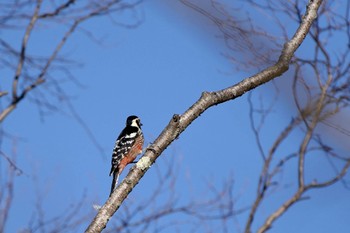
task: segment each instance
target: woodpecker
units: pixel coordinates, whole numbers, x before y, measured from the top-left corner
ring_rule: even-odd
[[[142,151],[144,140],[143,134],[141,128],[142,125],[140,119],[136,116],[132,115],[127,118],[126,122],[126,126],[121,132],[117,139],[113,150],[111,164],[111,168],[109,176],[113,174],[113,178],[110,195],[112,194],[118,182],[119,176],[124,169],[126,165],[133,162],[135,159]]]

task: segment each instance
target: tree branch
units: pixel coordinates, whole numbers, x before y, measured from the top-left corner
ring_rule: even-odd
[[[344,177],[348,170],[350,166],[350,159],[347,160],[347,161],[340,172],[335,176],[327,181],[319,183],[317,182],[313,182],[305,187],[305,189],[320,188],[326,187],[331,185],[335,183]]]
[[[344,164],[343,168],[340,173],[339,173],[335,176],[327,181],[320,183],[312,182],[311,184],[300,186],[293,196],[282,205],[273,213],[268,217],[263,225],[259,228],[258,233],[262,233],[267,231],[267,230],[271,228],[273,222],[288,210],[295,202],[303,200],[302,195],[308,190],[314,188],[320,188],[329,186],[333,184],[339,180],[343,178],[350,166],[350,158],[345,165]]]
[[[263,225],[264,226],[261,226],[257,232],[260,233],[266,232],[267,230],[271,228],[273,222],[284,213],[285,213],[288,208],[296,202],[301,200],[302,195],[305,191],[304,187],[300,187],[295,194],[288,200],[277,210],[267,218],[267,219]]]
[[[42,0],[38,0],[36,6],[34,13],[28,25],[24,36],[22,42],[21,51],[20,56],[15,75],[12,88],[12,94],[13,102],[16,102],[18,97],[17,94],[18,82],[20,75],[21,77],[22,70],[26,56],[26,50],[29,38],[35,24],[38,18],[39,11],[41,6]]]
[[[68,1],[64,3],[58,7],[52,12],[39,15],[39,18],[53,17],[58,15],[64,10],[68,8],[69,8],[69,6],[73,4],[77,0],[68,0]]]
[[[296,50],[301,44],[308,33],[313,22],[317,16],[317,11],[323,0],[310,0],[307,7],[306,13],[298,29],[290,41],[286,42],[279,58],[278,62],[274,65],[250,77],[245,79],[239,83],[225,89],[214,92],[203,92],[199,100],[192,105],[184,114],[180,115],[175,114],[166,127],[152,145],[148,148],[143,156],[135,166],[131,170],[126,177],[120,184],[101,209],[88,227],[86,231],[90,233],[101,232],[106,226],[108,221],[111,217],[119,208],[123,201],[137,184],[149,168],[167,147],[198,117],[209,108],[213,106],[236,98],[241,96],[247,92],[281,75],[288,70],[289,64]]]

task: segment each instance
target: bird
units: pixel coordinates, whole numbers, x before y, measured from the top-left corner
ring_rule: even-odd
[[[140,118],[134,115],[132,115],[127,117],[126,124],[125,128],[121,132],[118,137],[115,143],[113,150],[111,164],[111,168],[109,176],[113,175],[113,179],[111,187],[110,196],[111,196],[116,187],[120,175],[126,166],[131,163],[136,159],[137,155],[141,154],[143,149],[144,139],[141,127],[142,125]]]

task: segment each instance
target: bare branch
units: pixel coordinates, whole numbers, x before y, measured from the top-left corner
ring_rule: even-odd
[[[7,175],[5,175],[5,186],[1,188],[3,189],[2,190],[0,194],[0,232],[4,232],[7,221],[11,208],[14,197],[14,179],[17,171],[17,173],[23,172],[15,165],[16,149],[14,145],[13,150],[13,159],[11,160],[7,155],[2,152],[1,151],[1,155],[5,157],[10,164],[10,165],[7,170]]]
[[[8,94],[8,92],[6,91],[2,91],[4,92],[0,92],[0,98]]]
[[[277,209],[274,213],[269,216],[265,222],[262,227],[261,226],[257,232],[260,233],[266,232],[271,227],[273,222],[284,213],[296,202],[301,200],[302,194],[303,194],[305,190],[304,188],[300,188],[290,199],[281,205],[281,207]]]
[[[20,57],[17,68],[15,76],[13,81],[12,94],[13,102],[17,102],[18,94],[17,96],[18,81],[20,76],[22,72],[22,70],[26,56],[26,50],[28,41],[31,33],[36,22],[38,18],[39,11],[41,6],[42,0],[38,0],[36,6],[34,13],[28,25],[24,36],[22,42]],[[1,118],[0,121],[1,123]]]
[[[350,166],[350,158],[345,164],[340,172],[335,176],[331,179],[327,181],[319,183],[315,181],[310,184],[305,186],[305,189],[320,188],[326,187],[331,185],[335,183],[344,177],[348,170]]]
[[[342,178],[346,173],[350,166],[350,160],[348,160],[348,161],[344,166],[341,172],[331,179],[325,182],[320,183],[314,182],[310,184],[302,186],[298,186],[300,187],[298,189],[291,198],[284,203],[273,213],[267,218],[263,225],[259,228],[258,233],[262,233],[267,231],[271,227],[273,222],[278,218],[284,214],[292,205],[298,201],[303,200],[303,199],[302,195],[308,190],[312,189],[313,188],[320,188],[329,186],[333,184]]]
[[[266,161],[266,157],[263,148],[259,135],[259,127],[258,129],[255,125],[254,114],[253,116],[254,112],[252,101],[251,98],[252,98],[251,95],[252,92],[250,92],[248,96],[249,110],[249,116],[251,127],[254,133],[255,137],[260,153],[262,157],[263,161]],[[263,119],[264,117],[265,113],[262,117]]]
[[[39,15],[39,18],[43,18],[56,16],[60,14],[63,10],[67,9],[68,7],[74,3],[75,3],[76,0],[69,0],[65,3],[64,3],[58,7],[52,12]]]
[[[19,175],[23,174],[22,168],[21,170],[17,165],[16,165],[14,161],[12,161],[10,157],[4,153],[5,152],[0,151],[0,155],[4,157],[8,162],[10,166],[13,170],[17,171],[18,176]]]

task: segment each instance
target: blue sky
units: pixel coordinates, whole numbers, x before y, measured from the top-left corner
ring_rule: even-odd
[[[234,66],[222,54],[225,47],[222,41],[212,34],[214,26],[208,21],[209,30],[202,29],[205,18],[192,16],[193,22],[181,17],[158,1],[143,3],[140,10],[144,16],[144,22],[135,29],[126,29],[113,26],[106,18],[86,23],[87,28],[104,41],[100,45],[80,33],[75,34],[64,49],[64,54],[84,65],[78,68],[72,68],[72,72],[82,85],[82,88],[70,82],[64,84],[66,94],[71,97],[72,104],[93,134],[103,151],[98,150],[81,126],[72,115],[64,102],[59,107],[63,111],[41,118],[36,107],[26,99],[5,121],[3,129],[20,139],[17,143],[17,164],[24,171],[23,175],[16,177],[14,202],[7,227],[7,232],[17,232],[26,227],[33,213],[39,192],[47,219],[63,212],[70,203],[77,203],[86,192],[87,197],[84,210],[89,211],[93,203],[103,203],[108,196],[111,179],[108,175],[110,167],[110,156],[116,138],[123,127],[127,116],[134,114],[141,118],[146,142],[151,143],[166,125],[174,113],[182,113],[198,99],[202,91],[218,90],[234,84],[251,74],[236,71]],[[195,121],[163,154],[131,194],[129,204],[143,199],[156,187],[158,169],[164,172],[163,166],[170,161],[176,164],[176,195],[181,203],[186,203],[190,198],[200,200],[207,192],[207,182],[219,188],[231,176],[234,181],[233,194],[238,197],[237,207],[242,208],[250,204],[254,197],[258,178],[262,163],[249,122],[249,107],[246,96],[211,108]],[[312,199],[298,203],[276,222],[270,232],[345,232],[349,230],[347,219],[350,206],[349,193],[340,183],[329,188],[308,193]],[[291,120],[293,109],[281,96],[277,102],[264,130],[264,140],[269,146],[279,133],[283,126]],[[258,214],[253,230],[257,229],[268,214],[290,196],[294,186],[293,174],[289,168],[284,174],[288,185],[268,198]],[[260,97],[267,102],[272,102],[273,84],[267,84],[253,91],[256,102]],[[247,216],[243,214],[237,217],[240,227],[232,223],[229,232],[236,232],[243,227]],[[320,174],[324,171],[330,172],[327,164],[321,163],[310,170],[312,174]],[[4,151],[10,151],[13,145],[11,140],[5,139],[2,146]],[[52,45],[42,41],[32,46],[44,50]],[[286,144],[281,153],[285,153],[295,147],[294,143]],[[278,79],[274,85],[288,85],[288,81]],[[294,134],[295,142],[300,141],[300,135]],[[179,232],[187,232],[191,229],[185,227]],[[207,223],[211,228],[219,223]],[[165,232],[177,232],[172,227]],[[184,14],[191,10],[187,9],[178,14]],[[85,223],[79,230],[86,229]],[[295,25],[290,30],[294,33]],[[186,216],[175,216],[181,219]],[[56,34],[50,34],[54,39]]]

